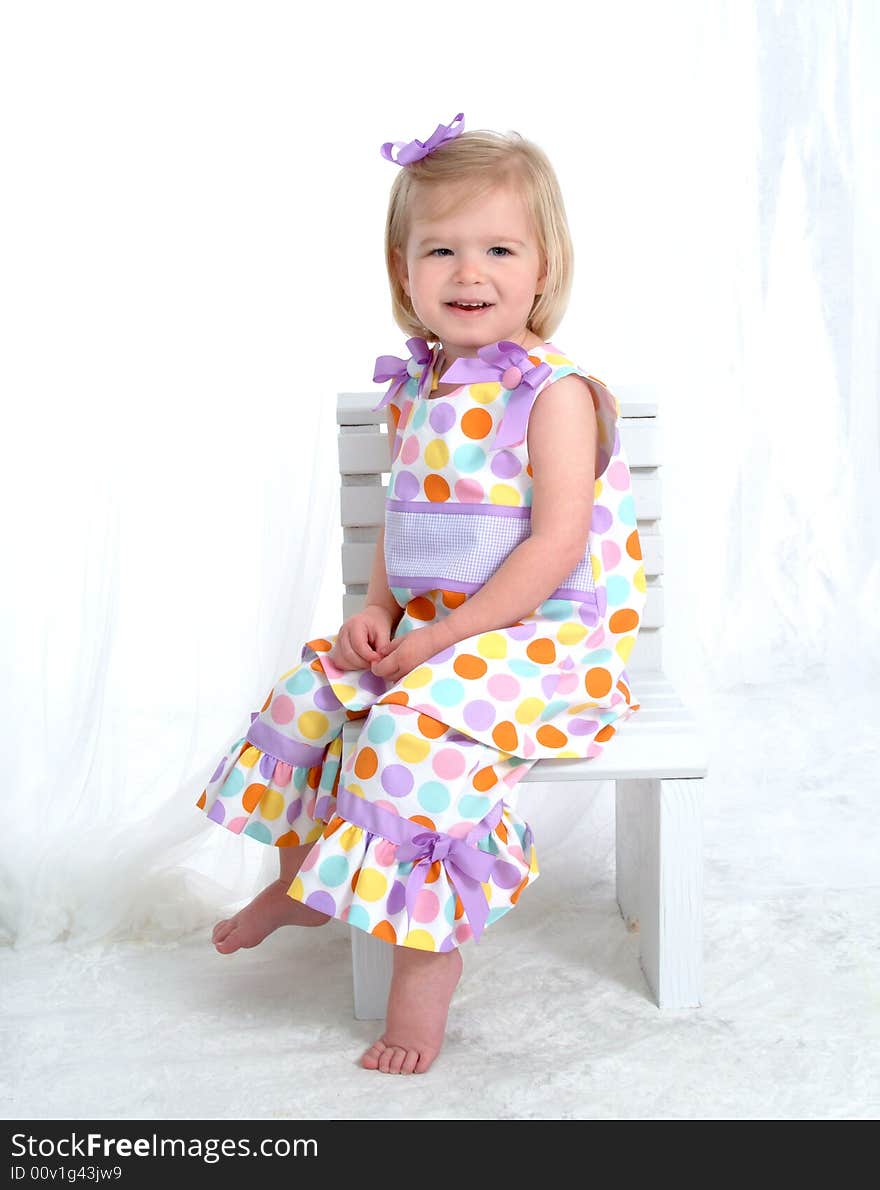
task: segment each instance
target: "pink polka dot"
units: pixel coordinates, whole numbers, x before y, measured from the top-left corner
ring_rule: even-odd
[[[601,646],[604,642],[606,637],[604,626],[600,624],[596,631],[589,635],[585,643],[587,648],[596,648]]]
[[[616,542],[609,540],[604,540],[601,546],[601,555],[604,568],[608,571],[616,567],[620,560],[621,556],[621,550],[619,546]]]
[[[487,683],[489,694],[498,701],[509,701],[519,697],[521,690],[521,682],[512,675],[500,673],[491,675]]]
[[[455,928],[455,937],[458,942],[462,943],[470,939],[472,935],[471,927],[466,923],[462,922]]]
[[[321,849],[319,845],[320,841],[316,841],[307,854],[306,857],[299,870],[302,871],[308,871],[313,868],[318,861],[319,857],[319,853]]]
[[[464,756],[459,750],[450,748],[442,748],[432,757],[432,767],[437,776],[446,779],[455,779],[463,774],[466,762]]]
[[[279,695],[273,701],[270,708],[270,713],[271,717],[276,723],[283,724],[287,724],[293,719],[295,712],[293,700],[288,695]]]
[[[466,836],[473,828],[475,824],[471,821],[460,821],[447,828],[447,833],[456,838],[461,838]]]
[[[409,465],[416,461],[419,457],[419,440],[417,435],[411,434],[405,438],[400,454],[400,460],[404,463]]]
[[[228,829],[234,833],[239,834],[247,824],[248,820],[245,816],[230,820],[226,825]]]
[[[553,692],[554,696],[564,695],[572,693],[580,684],[581,678],[577,673],[567,673],[560,676]]]
[[[392,813],[396,816],[400,815],[399,808],[391,802],[387,800],[376,800],[373,804],[386,810]]]
[[[462,503],[482,503],[485,495],[483,486],[477,481],[473,479],[460,479],[454,485],[454,493],[458,501]]]
[[[376,863],[384,867],[390,866],[395,861],[397,846],[386,839],[376,845],[374,853]]]
[[[605,473],[609,486],[617,490],[625,490],[629,487],[630,481],[629,474],[626,466],[620,459],[609,466]]]
[[[439,899],[434,892],[424,888],[419,891],[414,907],[413,916],[416,921],[424,923],[431,922],[437,917],[439,910]]]
[[[508,851],[511,856],[524,863],[526,862],[522,848],[518,845],[512,844],[508,846]]]
[[[601,755],[603,750],[600,744],[590,743],[587,753],[587,758],[590,759]]]
[[[288,785],[292,776],[292,767],[284,762],[278,761],[274,769],[273,780],[276,787],[282,788]]]
[[[314,818],[317,799],[317,795],[310,797],[306,804],[306,813],[310,818]]]

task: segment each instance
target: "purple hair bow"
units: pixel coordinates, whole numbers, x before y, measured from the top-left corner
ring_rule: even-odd
[[[391,355],[377,356],[373,378],[373,382],[380,383],[388,380],[392,382],[381,400],[371,411],[376,411],[387,405],[391,399],[410,378],[418,374],[419,366],[421,370],[418,389],[420,398],[428,391],[433,378],[433,370],[428,366],[433,356],[433,350],[424,338],[414,337],[406,340],[406,344],[411,353],[411,358],[407,360]]]
[[[458,113],[448,126],[440,123],[426,142],[415,139],[410,142],[387,142],[382,145],[380,151],[383,157],[401,166],[405,166],[425,157],[445,142],[456,138],[463,130],[464,113]],[[392,155],[393,147],[399,149],[396,158]]]
[[[519,444],[524,440],[530,411],[540,384],[552,374],[553,369],[545,362],[533,364],[526,349],[512,341],[501,340],[496,343],[478,349],[477,358],[462,357],[454,361],[443,376],[443,382],[452,381],[462,384],[484,381],[497,381],[511,393],[493,444],[489,449],[494,450]]]

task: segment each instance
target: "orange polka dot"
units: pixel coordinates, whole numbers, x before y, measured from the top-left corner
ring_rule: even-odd
[[[346,718],[348,721],[362,719],[366,717],[367,711],[359,712],[346,711]]]
[[[437,720],[423,714],[419,714],[416,722],[419,731],[425,738],[432,739],[436,739],[443,735],[447,730],[446,725]]]
[[[357,889],[357,884],[359,880],[361,872],[361,868],[359,866],[352,875],[350,879],[350,886],[352,893],[356,893]]]
[[[322,772],[322,766],[318,765],[308,769],[307,774],[307,785],[312,789],[316,791],[320,783]]]
[[[554,642],[550,638],[540,637],[529,643],[526,650],[528,658],[537,664],[552,664],[556,659],[556,650]]]
[[[623,608],[613,613],[610,617],[608,622],[610,631],[616,634],[621,634],[633,630],[638,626],[639,620],[637,612],[633,609],[627,608]]]
[[[401,410],[392,403],[390,403],[388,407],[390,417],[392,424],[392,430],[396,433],[398,427],[401,414]]]
[[[536,734],[536,739],[542,746],[554,748],[559,748],[568,743],[568,738],[567,734],[550,724],[545,724],[539,728]]]
[[[536,356],[528,355],[529,360],[534,364],[538,365],[543,362],[540,358]]]
[[[316,638],[316,639],[306,642],[308,647],[317,653],[331,651],[332,647],[331,643],[326,638]]]
[[[309,664],[309,668],[320,674],[324,673],[323,667],[319,658],[314,658]]]
[[[616,729],[610,724],[606,724],[595,736],[593,741],[604,743],[616,733]]]
[[[323,832],[323,837],[328,838],[341,827],[346,824],[344,819],[338,816],[334,816],[328,823]]]
[[[511,897],[511,903],[516,904],[523,889],[527,887],[528,883],[528,878],[525,878],[512,894]]]
[[[397,938],[395,929],[388,920],[383,920],[375,926],[371,932],[372,936],[379,938],[392,944],[396,944]]]
[[[266,785],[261,783],[252,783],[247,788],[242,796],[242,804],[248,813],[252,812],[260,802],[267,789]]]
[[[277,840],[275,845],[279,847],[298,846],[300,845],[300,839],[297,833],[291,830],[287,832]]]
[[[367,746],[363,746],[359,749],[355,760],[354,771],[356,775],[361,779],[369,779],[375,774],[378,768],[378,756],[374,749]]]
[[[271,703],[274,691],[270,691],[264,703],[261,708],[261,713],[267,709]]]
[[[431,473],[425,479],[424,483],[425,493],[429,501],[441,503],[445,502],[449,499],[450,493],[449,485],[443,477],[435,473]]]
[[[482,408],[475,408],[466,412],[460,422],[462,432],[468,437],[475,440],[486,439],[492,430],[493,421],[489,412]]]
[[[430,817],[423,815],[414,815],[411,820],[414,823],[423,826],[426,830],[433,831],[437,830],[435,823]]]
[[[491,765],[477,770],[472,779],[472,783],[474,788],[482,792],[489,790],[498,783],[498,777]]]
[[[442,605],[450,609],[454,609],[460,606],[468,599],[467,593],[442,590],[440,594]]]
[[[506,844],[508,841],[508,831],[506,826],[503,822],[499,820],[493,833]]]
[[[496,725],[492,732],[492,739],[496,746],[502,751],[514,754],[517,752],[518,740],[518,735],[515,726],[509,721],[503,721]]]
[[[436,882],[439,878],[441,870],[441,865],[440,861],[436,861],[430,865],[430,867],[424,883],[428,884]]]
[[[374,705],[392,704],[399,705],[409,705],[409,695],[403,691],[395,691],[379,700]]]
[[[630,701],[631,695],[631,691],[623,680],[624,679],[619,679],[617,683],[617,688],[624,696],[628,704]]]
[[[641,544],[638,531],[634,530],[627,538],[626,543],[626,551],[629,556],[637,560],[642,560]]]
[[[407,611],[411,618],[423,621],[429,621],[435,618],[435,609],[431,600],[423,597],[415,597],[408,602],[407,607]]]
[[[453,665],[454,672],[460,677],[469,680],[475,680],[483,677],[488,667],[486,661],[472,654],[463,654],[456,656]]]
[[[593,698],[602,698],[611,690],[612,680],[610,672],[603,667],[594,667],[589,670],[584,678],[585,688],[588,694]]]
[[[206,804],[206,791],[207,790],[203,791],[196,804],[198,808],[204,808]]]
[[[454,920],[459,920],[464,914],[464,910],[462,902],[459,896],[456,894],[455,899]]]
[[[526,469],[527,474],[531,477],[533,477],[533,471],[530,463],[528,463]]]

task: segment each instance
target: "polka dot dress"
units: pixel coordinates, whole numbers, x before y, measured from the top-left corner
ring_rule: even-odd
[[[458,641],[392,684],[368,670],[340,671],[328,659],[337,635],[306,642],[298,665],[279,679],[246,733],[226,751],[198,802],[209,818],[240,834],[277,847],[313,844],[287,895],[392,943],[439,952],[457,947],[507,913],[539,873],[531,829],[515,812],[515,786],[540,757],[594,758],[637,706],[624,667],[635,642],[646,590],[628,467],[619,439],[617,402],[609,390],[548,343],[529,351],[533,365],[546,364],[532,399],[561,376],[576,373],[586,378],[598,416],[599,456],[589,548],[559,589],[519,623]],[[385,548],[389,587],[403,610],[396,637],[447,615],[482,585],[529,530],[531,475],[526,441],[497,446],[511,393],[498,382],[465,384],[445,398],[427,395],[436,387],[437,348],[422,347],[406,364],[406,381],[385,397],[395,444],[386,505]],[[360,734],[343,770],[340,731],[348,719],[363,721]]]

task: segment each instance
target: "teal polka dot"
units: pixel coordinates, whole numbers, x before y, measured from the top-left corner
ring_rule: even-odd
[[[229,751],[228,755],[234,755],[241,747],[244,743],[246,737],[242,737],[233,744]]]
[[[241,770],[237,768],[233,768],[223,785],[218,796],[225,797],[231,797],[238,796],[242,791],[244,787],[244,778]]]
[[[486,926],[490,925],[504,914],[508,912],[513,907],[509,905],[506,906],[495,908],[490,911],[486,920]]]
[[[456,706],[464,700],[464,685],[456,678],[445,678],[431,684],[431,696],[439,705],[448,707]]]
[[[247,835],[257,840],[262,843],[267,844],[272,843],[272,834],[268,827],[263,823],[252,822],[244,829],[243,834]]]
[[[346,919],[347,923],[353,926],[369,932],[370,928],[370,920],[368,912],[362,906],[356,905],[351,905]]]
[[[395,722],[392,716],[386,713],[381,713],[373,717],[372,715],[367,726],[367,735],[370,742],[380,744],[387,742],[395,734]]]
[[[427,402],[420,402],[415,407],[415,411],[411,419],[410,424],[413,430],[419,429],[424,423],[428,414]],[[415,389],[412,395],[416,396]],[[414,381],[410,382],[415,385]]]
[[[520,846],[523,847],[526,828],[524,824],[519,823],[515,823],[514,828],[520,842]]]
[[[409,861],[407,862],[398,864],[398,875],[403,876],[408,875],[412,870],[414,866],[414,861]]]
[[[306,766],[298,766],[293,769],[292,775],[294,786],[298,792],[302,792],[305,788],[307,783],[308,769]]]
[[[288,692],[293,695],[304,693],[312,689],[316,682],[316,678],[312,670],[306,665],[302,665],[285,683],[285,687]]]
[[[421,807],[430,813],[444,812],[448,807],[451,799],[448,790],[442,783],[435,781],[429,781],[420,786],[417,792],[417,797]]]
[[[566,710],[570,704],[564,700],[557,699],[549,703],[541,713],[540,718],[543,721],[549,721]]]
[[[612,575],[608,577],[606,584],[607,599],[609,606],[619,606],[624,604],[628,600],[630,591],[630,584],[627,578],[617,575]]]
[[[560,621],[574,619],[574,610],[573,601],[566,599],[548,599],[542,605],[542,615],[546,618],[553,620]]]
[[[511,672],[517,676],[528,679],[536,677],[543,671],[544,667],[525,659],[513,658],[509,658],[507,664]]]
[[[498,855],[501,853],[496,840],[491,834],[481,839],[477,844],[477,848],[489,854]]]
[[[619,717],[616,711],[613,710],[609,712],[600,713],[598,716],[599,720],[605,725],[615,722]]]
[[[399,606],[404,607],[410,598],[409,589],[404,587],[389,587],[395,599]],[[398,633],[400,627],[398,625]]]
[[[348,860],[342,856],[330,856],[318,865],[318,874],[322,882],[332,887],[342,884],[348,877]]]
[[[592,667],[597,666],[607,665],[612,661],[613,655],[610,649],[596,649],[586,653],[582,659],[582,664]]]
[[[491,809],[491,803],[488,797],[465,794],[460,799],[458,803],[458,811],[462,818],[478,821]]]
[[[627,494],[621,501],[618,508],[618,514],[620,521],[627,525],[636,526],[636,512],[632,494]]]
[[[486,458],[485,451],[475,443],[467,443],[457,448],[453,453],[452,460],[455,467],[465,475],[483,468]]]
[[[444,906],[444,915],[447,922],[450,926],[453,926],[455,922],[455,897],[448,897]]]
[[[335,780],[340,767],[340,759],[327,756],[322,767],[322,773],[319,788],[328,791],[332,791]]]
[[[532,490],[533,489],[529,488],[524,497],[522,506],[532,508]]]

